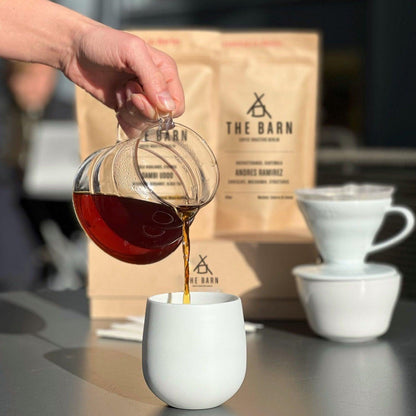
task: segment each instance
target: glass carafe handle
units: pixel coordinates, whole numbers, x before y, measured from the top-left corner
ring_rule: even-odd
[[[155,109],[156,113],[156,117],[158,121],[160,130],[169,130],[174,128],[175,124],[172,117],[172,112],[170,112],[166,114],[160,115],[157,109]]]
[[[158,123],[159,129],[160,130],[164,131],[172,129],[175,127],[175,124],[172,117],[172,112],[166,114],[160,115],[157,109],[155,109],[156,115],[155,123]],[[128,137],[123,131],[119,123],[117,123],[117,130],[116,143],[118,143],[128,139]]]

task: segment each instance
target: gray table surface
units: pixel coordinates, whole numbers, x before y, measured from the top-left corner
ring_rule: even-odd
[[[110,321],[88,319],[85,295],[81,292],[53,294],[47,293],[9,292],[0,294],[0,415],[84,416],[98,415],[171,416],[181,415],[230,416],[265,416],[276,415],[341,416],[345,415],[386,416],[416,415],[416,303],[404,301],[398,303],[390,329],[387,334],[377,340],[362,344],[348,345],[334,343],[315,336],[304,322],[269,322],[264,330],[247,336],[248,362],[246,378],[239,392],[223,406],[206,411],[185,411],[167,407],[152,394],[146,385],[141,372],[141,343],[96,338],[95,329],[108,327]]]

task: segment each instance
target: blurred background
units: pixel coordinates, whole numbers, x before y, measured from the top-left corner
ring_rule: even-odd
[[[59,3],[113,27],[122,29],[141,28],[201,28],[238,30],[261,29],[275,30],[296,29],[318,30],[322,37],[321,92],[317,159],[318,167],[317,184],[340,184],[353,181],[396,185],[395,204],[410,206],[416,213],[416,142],[414,130],[414,98],[416,90],[416,55],[414,50],[416,9],[413,0],[334,0],[330,1],[294,0],[198,0],[67,0]],[[77,128],[74,113],[74,86],[60,74],[44,66],[0,61],[0,291],[48,288],[55,290],[76,289],[85,285],[86,271],[86,240],[75,219],[71,201],[72,181],[79,162]],[[415,233],[403,244],[373,256],[368,260],[392,263],[405,274],[402,298],[416,298],[416,281],[411,281],[416,269],[416,240]],[[378,238],[385,238],[402,226],[401,218],[390,217]]]

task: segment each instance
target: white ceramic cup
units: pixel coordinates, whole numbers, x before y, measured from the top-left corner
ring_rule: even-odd
[[[366,273],[365,269],[355,275],[342,274],[336,271],[331,275],[331,266],[323,265],[319,266],[311,265],[298,266],[293,270],[300,299],[306,313],[308,322],[313,331],[322,336],[331,340],[341,342],[364,342],[382,335],[388,330],[401,287],[401,275],[395,268],[385,265],[368,263],[365,267],[369,269]],[[328,272],[311,273],[310,270],[321,268],[326,268]]]
[[[368,254],[382,250],[397,244],[407,237],[413,229],[415,222],[414,215],[410,209],[400,206],[392,206],[392,194],[395,188],[375,185],[350,185],[338,187],[320,187],[308,190],[296,190],[298,204],[313,235],[318,249],[325,263],[345,265],[361,265]],[[382,242],[374,244],[373,241],[385,218],[388,214],[398,214],[403,216],[405,224],[401,231],[394,236]]]
[[[142,367],[145,380],[152,392],[163,401],[172,407],[184,409],[207,409],[221,405],[236,393],[244,380],[246,368],[246,339],[242,306],[240,298],[229,294],[210,292],[191,292],[191,304],[182,304],[183,292],[151,296],[147,301],[143,339]]]

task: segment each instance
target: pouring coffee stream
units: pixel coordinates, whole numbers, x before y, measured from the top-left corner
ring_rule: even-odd
[[[147,128],[137,138],[122,140],[119,129],[116,144],[93,153],[81,164],[74,182],[73,202],[77,217],[86,234],[104,251],[119,260],[135,264],[150,264],[161,260],[173,252],[182,243],[183,247],[185,275],[184,303],[189,303],[189,228],[200,208],[212,200],[218,187],[219,177],[217,162],[212,151],[202,137],[187,127],[173,121],[170,116],[159,118],[158,123]]]

